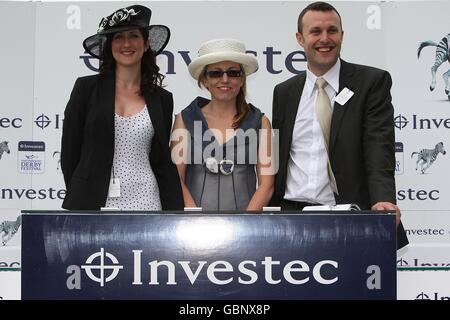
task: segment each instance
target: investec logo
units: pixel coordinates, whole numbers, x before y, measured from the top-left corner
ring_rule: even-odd
[[[398,130],[402,130],[407,128],[415,130],[425,130],[450,129],[450,118],[438,118],[440,117],[432,118],[421,117],[415,113],[411,117],[407,117],[399,113],[394,119],[395,126]]]
[[[82,265],[81,268],[84,269],[88,277],[95,282],[99,282],[102,288],[105,284],[105,283],[114,279],[118,274],[121,269],[123,269],[124,266],[118,265],[118,261],[116,257],[109,253],[105,253],[103,248],[101,248],[100,252],[95,253],[88,257],[86,261],[86,265]],[[109,259],[112,264],[110,265],[105,265],[105,258]],[[93,262],[98,258],[99,260],[99,265],[94,265]],[[100,274],[94,274],[94,270],[98,270]],[[109,273],[105,278],[105,271]]]
[[[42,113],[36,117],[34,121],[35,125],[42,130],[43,130],[49,127],[55,129],[60,129],[62,128],[63,120],[60,114],[56,114],[49,116],[43,113]]]
[[[402,258],[398,260],[397,261],[397,266],[400,267],[418,267],[425,268],[423,267],[436,268],[442,267],[446,268],[450,267],[450,262],[436,262],[424,261],[417,258],[410,259],[408,260]]]
[[[291,73],[298,74],[305,70],[305,65],[307,60],[305,52],[301,50],[290,52],[283,52],[271,46],[266,46],[263,51],[249,50],[246,51],[247,54],[251,54],[260,59],[259,67],[271,74],[279,74],[286,70]],[[174,67],[181,65],[177,62],[183,63],[187,66],[192,62],[192,56],[196,56],[196,53],[192,53],[187,50],[169,51],[164,49],[158,56],[158,65],[165,65],[167,69],[160,71],[166,75],[174,75],[177,73]],[[98,59],[94,58],[85,52],[85,53],[78,57],[83,60],[87,68],[94,72],[98,72]]]
[[[160,285],[158,278],[161,265],[163,270],[167,272],[162,278],[166,279],[165,285],[177,285],[177,274],[184,278],[186,276],[192,284],[195,284],[202,271],[206,269],[206,275],[209,282],[216,285],[224,285],[234,282],[235,277],[223,275],[233,273],[235,269],[231,263],[222,260],[210,262],[204,261],[178,261],[174,262],[166,260],[148,262],[149,270],[144,272],[149,278],[148,285]],[[66,281],[66,285],[69,290],[81,289],[81,271],[83,270],[91,281],[97,282],[101,288],[108,285],[107,283],[113,281],[122,272],[126,272],[125,268],[114,255],[101,248],[100,251],[96,252],[89,256],[84,265],[69,265],[65,271],[69,275]],[[325,278],[322,274],[322,268],[333,269],[338,273],[338,262],[331,260],[321,260],[311,267],[305,261],[295,260],[287,263],[283,268],[283,277],[286,282],[296,285],[301,285],[313,280],[324,285],[330,285],[338,281],[338,275]],[[237,268],[240,274],[237,279],[238,284],[250,285],[258,281],[258,274],[253,270],[257,268],[257,261],[245,260],[240,262]],[[142,272],[142,250],[132,250],[133,262],[133,278],[132,285],[143,285]],[[270,284],[280,284],[282,279],[273,279],[273,269],[282,263],[266,256],[260,263],[264,266],[264,281]],[[375,271],[379,270],[379,266],[369,266],[367,272],[371,275],[368,280],[373,276]],[[303,276],[297,276],[301,272]],[[295,279],[293,273],[296,273]]]
[[[450,300],[450,296],[445,296],[437,292],[429,293],[420,292],[415,298],[415,300]]]

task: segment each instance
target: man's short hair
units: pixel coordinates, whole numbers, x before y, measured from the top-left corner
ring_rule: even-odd
[[[302,26],[303,28],[302,20],[305,14],[309,11],[320,11],[324,12],[329,11],[334,11],[339,17],[341,29],[342,29],[342,20],[340,15],[336,8],[334,7],[330,4],[326,2],[319,1],[310,4],[301,11],[298,18],[298,32],[302,34]]]

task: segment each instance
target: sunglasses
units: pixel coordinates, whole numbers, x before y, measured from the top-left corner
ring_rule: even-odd
[[[210,78],[222,78],[224,74],[227,74],[227,77],[231,78],[235,78],[242,77],[243,73],[243,71],[241,70],[225,70],[227,71],[219,70],[212,70],[210,71],[206,71],[205,74]]]

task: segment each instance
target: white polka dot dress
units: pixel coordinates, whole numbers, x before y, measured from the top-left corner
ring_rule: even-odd
[[[161,205],[158,185],[154,174],[150,165],[149,158],[152,140],[154,136],[154,130],[146,105],[140,112],[130,117],[123,117],[115,114],[115,145],[113,167],[114,177],[120,179],[120,197],[108,197],[105,206],[117,208],[121,210],[144,210],[148,211],[161,210]]]

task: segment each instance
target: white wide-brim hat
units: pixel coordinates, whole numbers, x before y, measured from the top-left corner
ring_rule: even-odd
[[[205,42],[201,45],[198,53],[198,57],[196,58],[189,64],[188,69],[192,77],[197,80],[205,66],[222,61],[230,61],[238,63],[242,65],[245,73],[247,76],[258,70],[258,62],[254,55],[246,53],[245,45],[240,41],[233,39],[216,39]]]

